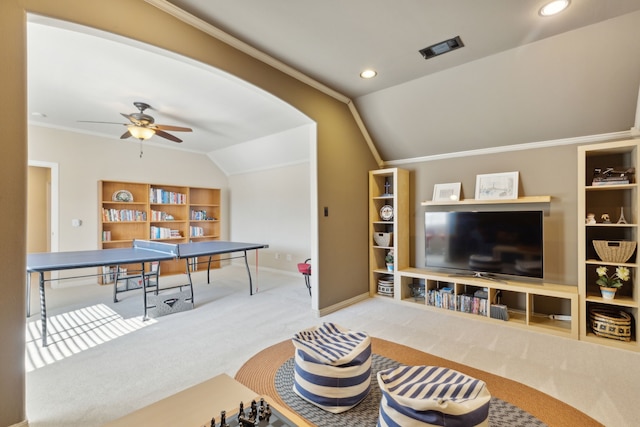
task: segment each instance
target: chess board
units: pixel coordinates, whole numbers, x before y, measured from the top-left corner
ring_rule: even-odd
[[[240,409],[231,414],[225,414],[226,418],[226,426],[221,426],[221,414],[214,415],[215,423],[206,424],[200,427],[244,427],[248,426],[261,427],[297,427],[297,424],[287,418],[275,408],[269,405],[270,411],[270,415],[267,420],[263,417],[257,417],[254,421],[250,415],[250,409],[244,409],[245,417],[245,423],[241,423],[239,415]],[[261,402],[257,404],[259,408],[263,402]],[[264,405],[268,405],[268,402],[264,401]]]

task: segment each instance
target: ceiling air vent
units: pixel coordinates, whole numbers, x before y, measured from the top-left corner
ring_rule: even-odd
[[[459,36],[453,38],[430,46],[420,50],[420,54],[425,58],[423,59],[429,59],[436,56],[446,53],[459,48],[463,47],[464,45]]]

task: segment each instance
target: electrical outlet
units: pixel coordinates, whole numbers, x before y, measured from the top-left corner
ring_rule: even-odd
[[[275,253],[275,259],[280,259],[280,254],[279,253]]]
[[[290,262],[291,260],[292,262],[292,256],[291,254],[287,254],[286,256],[286,260]]]

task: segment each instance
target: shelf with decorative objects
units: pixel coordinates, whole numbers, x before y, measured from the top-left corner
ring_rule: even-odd
[[[581,316],[580,339],[635,351],[640,351],[637,334],[640,300],[636,282],[640,265],[637,258],[639,209],[638,200],[638,186],[634,175],[640,159],[639,140],[617,141],[578,147],[578,247],[579,265],[578,274]]]
[[[396,271],[409,266],[409,171],[397,168],[387,168],[369,172],[369,257],[370,277],[369,286],[371,295],[379,295],[389,297],[394,297],[394,290],[398,282]]]
[[[484,205],[507,204],[543,203],[549,203],[551,200],[551,196],[529,196],[525,197],[520,197],[516,199],[481,200],[473,199],[465,199],[457,201],[425,201],[421,202],[421,206],[436,206],[440,205],[442,206],[465,205]]]

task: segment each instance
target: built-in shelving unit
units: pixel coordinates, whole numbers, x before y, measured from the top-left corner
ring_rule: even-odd
[[[640,164],[639,139],[582,146],[578,148],[578,245],[579,267],[578,273],[581,317],[580,328],[580,339],[600,344],[638,351],[640,350],[637,336],[640,301],[637,282],[639,265],[636,249],[630,259],[623,263],[602,261],[596,252],[593,244],[593,240],[621,241],[638,242],[639,237],[638,228],[639,219],[638,206],[638,184],[634,177],[627,183],[606,183],[609,185],[593,185],[594,169],[611,167],[617,170],[631,168],[637,169]],[[607,311],[613,314],[622,312],[631,316],[630,335],[629,340],[608,337],[594,333],[591,314],[594,309]],[[631,272],[631,279],[618,289],[614,299],[604,299],[596,283],[597,277],[596,269],[600,266],[608,267],[610,274],[614,272],[617,266],[627,266]],[[585,220],[588,214],[594,214],[596,223],[589,223]],[[605,223],[601,218],[603,214],[609,214],[611,223]],[[622,213],[625,219],[624,223],[617,223]]]
[[[369,283],[371,295],[377,295],[380,280],[390,283],[386,288],[389,292],[382,292],[387,296],[393,296],[392,288],[400,283],[397,274],[398,270],[409,266],[409,172],[403,169],[393,168],[369,171],[369,256],[370,278]],[[380,233],[390,233],[388,241],[380,245],[373,236]],[[390,250],[394,252],[394,260],[391,266],[387,267],[385,259]],[[381,211],[383,207],[392,213],[392,218],[383,218]]]
[[[98,185],[99,201],[99,247],[103,249],[126,247],[130,247],[135,239],[146,239],[176,243],[186,243],[192,241],[215,240],[220,239],[220,190],[216,189],[142,183],[112,181],[100,181]],[[185,260],[161,262],[160,275],[185,273]],[[211,267],[217,267],[218,263],[214,262]],[[101,276],[101,282],[107,281]],[[130,266],[120,266],[125,269]]]

